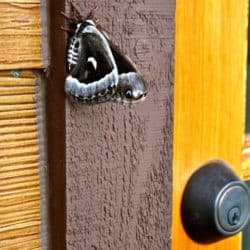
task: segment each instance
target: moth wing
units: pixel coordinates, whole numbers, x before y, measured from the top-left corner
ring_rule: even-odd
[[[110,45],[112,53],[116,62],[119,78],[116,96],[116,101],[128,102],[128,103],[140,101],[146,96],[147,92],[147,84],[146,82],[141,75],[141,74],[135,65],[129,57],[125,54],[115,45],[110,41]]]
[[[134,63],[132,61],[126,54],[122,52],[120,48],[110,41],[109,42],[111,49],[113,55],[116,62],[116,63],[118,70],[118,75],[131,72],[139,72],[136,67]]]
[[[116,68],[116,66],[112,60],[113,57],[110,51],[104,46],[102,41],[98,35],[93,33],[83,33],[80,38],[79,56],[77,64],[73,67],[70,73],[73,77],[76,77],[79,81],[83,83],[90,84],[95,81],[98,81],[102,79]]]
[[[105,42],[101,36],[95,33],[81,33],[79,37],[75,37],[76,41],[78,42],[77,46],[77,57],[75,60],[76,63],[71,65],[70,71],[68,77],[66,78],[65,89],[67,93],[75,98],[76,100],[84,102],[103,102],[111,98],[115,91],[116,87],[118,83],[118,78],[117,67],[113,56],[110,48],[107,41]]]

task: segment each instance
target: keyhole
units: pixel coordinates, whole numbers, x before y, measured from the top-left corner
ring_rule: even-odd
[[[229,212],[228,217],[228,222],[233,226],[237,225],[238,224],[240,219],[241,213],[240,209],[237,207],[232,208]]]

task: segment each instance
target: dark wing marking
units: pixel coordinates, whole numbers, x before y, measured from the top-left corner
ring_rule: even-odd
[[[98,35],[90,33],[83,33],[81,39],[81,44],[78,62],[73,68],[70,73],[73,77],[78,79],[82,83],[88,84],[92,82],[100,80],[110,73],[114,70],[114,66],[108,52],[103,45],[101,40],[99,39]],[[96,67],[97,68],[93,67],[93,63],[88,59],[93,58],[96,62]]]
[[[109,42],[113,56],[114,56],[118,70],[118,74],[120,74],[132,72],[138,72],[138,71],[135,65],[130,58],[121,51],[120,48],[110,41]]]
[[[143,100],[147,93],[147,84],[136,67],[135,65],[130,58],[126,55],[115,45],[110,41],[109,42],[112,53],[115,59],[118,71],[119,79],[116,93],[114,101],[119,101],[127,103],[131,103],[141,101]]]

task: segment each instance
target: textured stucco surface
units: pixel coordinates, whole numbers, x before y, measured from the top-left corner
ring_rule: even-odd
[[[172,138],[173,76],[174,30],[174,18],[175,0],[129,0],[125,1],[117,0],[81,1],[74,1],[77,7],[84,15],[98,3],[98,9],[96,15],[104,27],[110,31],[112,40],[124,50],[135,62],[150,86],[149,93],[145,102],[131,107],[110,103],[90,106],[73,104],[68,100],[66,106],[66,177],[67,215],[67,249],[170,249],[171,219],[171,188]]]

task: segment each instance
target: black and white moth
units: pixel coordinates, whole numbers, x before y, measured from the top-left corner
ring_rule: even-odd
[[[120,49],[112,43],[104,29],[100,26],[94,16],[94,10],[92,10],[88,16],[84,20],[77,11],[78,18],[72,18],[62,13],[70,22],[74,28],[66,31],[73,32],[73,34],[70,39],[67,57],[67,64],[68,74],[65,83],[65,90],[71,99],[81,103],[100,103],[110,101],[117,101],[123,103],[136,103],[144,100],[147,93],[147,85],[136,67],[129,57],[122,53]]]

